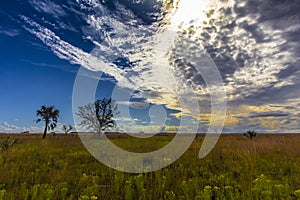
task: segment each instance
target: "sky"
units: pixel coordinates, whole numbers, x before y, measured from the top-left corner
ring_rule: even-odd
[[[151,132],[176,131],[180,125],[188,132],[193,123],[199,125],[198,132],[205,132],[212,123],[224,124],[222,132],[237,133],[252,130],[263,133],[300,133],[300,44],[300,4],[299,0],[174,0],[22,0],[0,1],[0,93],[0,132],[41,132],[43,124],[35,124],[36,110],[42,105],[53,105],[61,111],[58,130],[60,131],[63,124],[76,124],[76,111],[75,102],[86,102],[87,96],[92,95],[96,99],[106,97],[116,99],[120,113],[116,118],[118,131],[129,132]],[[94,93],[83,95],[93,88],[93,83],[97,84]],[[180,123],[185,118],[188,123]],[[81,94],[78,100],[76,94]]]

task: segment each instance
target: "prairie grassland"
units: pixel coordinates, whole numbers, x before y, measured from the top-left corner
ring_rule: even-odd
[[[300,199],[300,135],[293,134],[279,135],[259,135],[251,140],[241,135],[222,135],[216,146],[208,156],[202,159],[198,159],[198,152],[204,136],[200,134],[181,158],[166,168],[151,173],[139,174],[132,174],[120,172],[109,168],[102,164],[89,154],[82,144],[77,135],[48,135],[46,139],[42,140],[40,135],[33,135],[1,134],[0,143],[8,136],[12,139],[17,139],[16,143],[5,150],[0,151],[0,199],[18,199],[22,200],[31,199],[127,199],[188,199]],[[125,149],[136,152],[146,152],[158,149],[167,144],[172,139],[173,135],[167,136],[156,136],[150,139],[136,139],[122,135],[110,135],[111,140],[116,144]]]

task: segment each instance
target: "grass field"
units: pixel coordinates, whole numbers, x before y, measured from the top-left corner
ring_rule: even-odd
[[[40,135],[34,135],[0,134],[0,143],[4,141],[9,135],[11,141],[17,139],[16,143],[7,149],[0,150],[0,199],[18,199],[22,200],[31,199],[129,199],[212,199],[300,199],[300,135],[293,134],[279,135],[259,135],[251,140],[241,135],[222,135],[212,152],[203,159],[198,159],[198,152],[204,136],[199,135],[186,153],[178,160],[164,169],[149,173],[141,174],[134,174],[124,173],[108,168],[92,157],[84,147],[77,135],[48,135],[46,139],[42,140]],[[168,143],[174,136],[156,136],[150,139],[135,139],[120,135],[112,135],[111,140],[122,148],[137,152],[145,152],[160,148]]]

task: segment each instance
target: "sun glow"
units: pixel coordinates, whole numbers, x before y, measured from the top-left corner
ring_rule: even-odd
[[[206,19],[206,12],[208,9],[210,4],[208,0],[180,0],[173,3],[177,6],[173,6],[176,8],[172,17],[171,18],[171,27],[177,29],[179,25],[184,27],[191,23],[193,21],[197,21]]]

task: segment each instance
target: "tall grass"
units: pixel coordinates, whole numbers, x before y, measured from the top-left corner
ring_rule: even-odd
[[[40,139],[40,135],[10,135],[11,140],[16,138],[18,142],[6,150],[0,152],[0,199],[18,199],[22,200],[31,199],[136,199],[300,199],[300,135],[261,135],[251,140],[241,135],[222,135],[219,141],[211,153],[203,159],[198,158],[198,152],[204,137],[199,135],[185,154],[178,160],[166,168],[151,173],[141,174],[132,174],[120,172],[109,168],[99,162],[89,154],[82,144],[78,136],[74,135],[59,135],[47,137],[44,141]],[[113,142],[123,148],[136,152],[145,152],[158,149],[167,144],[174,136],[159,136],[149,139],[136,139],[118,135],[110,137]],[[6,135],[0,135],[0,140],[6,139]]]

